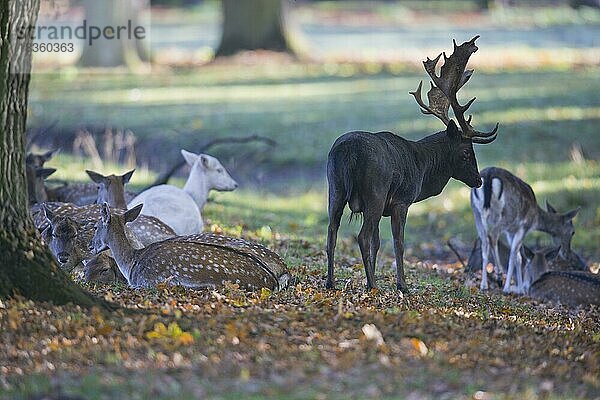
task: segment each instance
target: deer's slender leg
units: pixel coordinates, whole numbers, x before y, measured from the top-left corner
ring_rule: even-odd
[[[374,278],[375,274],[376,266],[376,262],[378,251],[380,247],[380,246],[379,223],[376,223],[374,231],[371,240],[371,251],[370,249],[371,261],[372,275]]]
[[[371,264],[376,258],[376,254],[371,254],[374,250],[378,249],[379,245],[375,246],[373,242],[373,236],[378,230],[378,226],[383,213],[383,201],[371,203],[363,212],[363,223],[358,236],[358,241],[367,277],[367,289],[369,290],[376,287],[374,273],[374,265]]]
[[[494,271],[497,282],[501,285],[502,283],[502,271],[506,271],[506,267],[502,265],[499,252],[498,243],[499,238],[497,234],[491,238],[494,258]]]
[[[408,210],[408,206],[402,205],[396,205],[393,209],[391,215],[391,226],[393,238],[397,272],[396,281],[397,289],[403,292],[406,292],[408,288],[405,281],[403,262],[404,246],[404,229]]]
[[[488,288],[487,270],[487,266],[489,262],[490,246],[490,241],[489,237],[485,236],[481,240],[482,267],[482,275],[481,279],[480,290],[487,290]]]
[[[367,280],[367,290],[369,290],[376,287],[376,286],[370,265],[372,259],[371,256],[371,241],[373,229],[372,227],[372,223],[365,218],[358,236],[358,242],[361,253],[366,276]]]
[[[337,196],[335,193],[330,196],[329,207],[329,220],[327,242],[328,273],[326,284],[326,288],[331,289],[335,288],[334,271],[334,257],[339,226],[345,204],[341,196]]]
[[[515,255],[514,253],[515,259],[515,267],[516,265],[515,271],[517,278],[517,284],[518,292],[520,293],[524,293],[523,269],[523,262],[521,254],[522,241],[521,244],[517,249]],[[512,255],[511,253],[511,257],[512,259]]]
[[[520,254],[518,254],[520,251],[525,233],[525,230],[521,228],[513,235],[511,239],[510,252],[507,275],[505,283],[503,290],[505,292],[511,292],[511,283],[514,272],[515,274],[516,272],[517,288],[518,291],[522,290],[522,279],[521,266],[516,264],[520,259]],[[516,267],[517,271],[514,271]]]

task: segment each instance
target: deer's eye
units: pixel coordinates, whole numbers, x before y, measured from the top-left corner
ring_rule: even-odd
[[[222,168],[218,168],[217,171],[218,173],[222,173],[223,171],[223,169]]]

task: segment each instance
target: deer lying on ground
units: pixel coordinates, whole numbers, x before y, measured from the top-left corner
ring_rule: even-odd
[[[110,248],[121,272],[131,287],[152,287],[162,283],[166,283],[194,288],[207,288],[221,286],[227,281],[239,284],[242,289],[255,290],[265,287],[274,290],[280,289],[281,270],[287,275],[287,269],[279,256],[260,245],[248,242],[245,246],[229,247],[227,243],[207,244],[194,235],[174,238],[152,244],[142,249],[134,249],[126,237],[125,224],[133,222],[140,214],[143,203],[121,214],[116,212],[104,203],[101,212],[101,217],[96,229],[92,243],[96,253]],[[273,263],[277,264],[277,268],[273,269]],[[237,241],[242,239],[231,239]]]
[[[550,263],[550,269],[554,270],[567,271],[571,270],[576,271],[584,271],[589,272],[589,268],[586,262],[580,255],[570,248],[570,242],[564,247],[569,250],[563,250],[562,245],[560,256],[554,259]],[[478,237],[474,242],[466,267],[464,272],[473,273],[480,270],[483,262],[482,258],[481,241]],[[502,272],[506,274],[506,267],[508,266],[510,251],[510,247],[500,238],[498,242],[498,249],[500,260],[500,264],[502,268]],[[523,250],[521,253],[522,264],[526,264],[528,260]]]
[[[494,260],[501,260],[498,244],[500,235],[504,235],[510,247],[507,271],[503,291],[510,292],[523,293],[524,289],[522,274],[523,259],[521,254],[523,241],[527,233],[533,230],[543,231],[551,235],[561,242],[567,244],[569,251],[571,238],[574,233],[572,220],[579,210],[574,210],[563,215],[545,211],[538,206],[533,190],[528,184],[504,169],[493,167],[482,170],[483,187],[471,190],[471,203],[477,231],[481,241],[482,253],[482,278],[480,287],[482,291],[488,289],[487,274],[487,266],[492,253]],[[496,276],[500,276],[501,270],[505,268],[498,262],[494,262],[494,269]],[[512,277],[516,278],[516,288],[512,286]]]
[[[471,125],[471,117],[465,119],[465,113],[475,98],[461,106],[457,99],[457,91],[470,79],[473,70],[465,70],[469,57],[478,49],[475,43],[478,36],[458,47],[454,41],[454,53],[449,57],[445,57],[440,76],[436,72],[436,66],[442,54],[432,60],[428,59],[422,64],[433,81],[428,93],[429,105],[425,104],[421,98],[422,81],[416,91],[411,93],[425,114],[434,115],[446,125],[447,129],[414,142],[388,132],[373,133],[357,131],[344,134],[335,141],[329,154],[327,165],[327,176],[329,187],[329,221],[327,243],[328,269],[326,288],[334,288],[334,254],[338,230],[344,207],[348,204],[353,214],[362,213],[363,223],[358,238],[367,280],[367,290],[376,287],[374,274],[379,243],[379,222],[382,216],[391,216],[391,221],[397,272],[396,289],[407,291],[403,268],[404,230],[408,209],[411,204],[439,194],[451,178],[458,179],[472,188],[482,185],[472,144],[486,144],[495,141],[498,125],[489,133],[478,132]],[[450,107],[461,129],[447,116]]]
[[[106,187],[113,184],[120,188],[129,181],[134,171],[131,171],[121,176],[110,175],[104,176],[95,172],[86,170],[87,175],[92,179],[93,183],[78,183],[65,185],[53,188],[49,188],[45,183],[45,179],[57,170],[53,168],[44,168],[44,164],[52,157],[55,151],[50,151],[43,154],[28,154],[26,160],[27,180],[30,205],[47,201],[52,201],[70,203],[80,206],[84,205],[93,204],[98,201],[102,201],[113,202],[114,200],[107,197],[109,192]],[[137,195],[131,192],[121,189],[121,193],[117,193],[113,191],[116,200],[122,197],[124,202],[116,205],[121,208],[126,208],[127,201],[131,200]]]
[[[46,203],[32,207],[32,212],[36,226],[41,231],[45,243],[47,243],[63,269],[69,272],[86,260],[83,277],[88,276],[87,270],[93,268],[97,271],[114,269],[114,261],[106,257],[96,258],[89,248],[95,224],[100,216],[100,205],[96,204],[78,207],[70,203]],[[128,227],[129,239],[134,247],[141,248],[149,244],[175,236],[175,232],[168,226],[156,218],[148,216],[142,216]],[[133,170],[121,176],[103,176],[91,171],[87,171],[91,178],[98,183],[98,200],[102,199],[107,200],[116,207],[125,205],[124,192],[124,184],[131,178]],[[124,212],[122,207],[119,212]]]
[[[534,298],[555,302],[570,306],[574,306],[591,304],[600,305],[600,276],[589,272],[577,271],[554,271],[549,269],[549,264],[558,257],[560,248],[544,249],[533,252],[525,247],[525,251],[530,260],[525,267],[524,276],[524,282],[525,292]]]
[[[48,200],[48,195],[44,183],[45,179],[54,173],[57,169],[49,168],[37,167],[33,165],[26,164],[26,171],[27,189],[29,205],[40,203]]]
[[[107,251],[105,251],[98,254],[92,259],[85,263],[83,270],[83,280],[86,282],[95,282],[107,284],[111,284],[117,282],[126,283],[125,277],[121,274],[114,258],[109,255]]]
[[[32,166],[36,168],[43,168],[45,163],[52,158],[56,150],[51,150],[41,154],[28,153],[26,157],[26,166]]]
[[[70,272],[81,263],[93,259],[95,254],[89,249],[96,223],[100,216],[101,205],[92,205],[75,208],[75,212],[70,206],[59,203],[44,203],[39,212],[35,213],[34,220],[42,234],[43,240],[50,248],[63,270]],[[127,230],[128,238],[134,247],[141,248],[155,242],[167,239],[175,236],[174,232],[165,224],[153,217],[143,216],[140,219],[128,225]],[[115,212],[124,213],[123,209],[115,209]],[[97,265],[101,261],[95,261]]]
[[[99,200],[106,200],[101,196],[106,196],[106,194],[99,196],[99,191],[105,191],[107,186],[111,181],[115,183],[122,184],[117,182],[121,178],[123,181],[123,185],[127,183],[131,177],[133,170],[123,175],[119,176],[112,175],[104,176],[95,172],[86,170],[86,172],[93,182],[89,183],[74,183],[59,187],[51,190],[50,198],[58,202],[64,202],[82,206],[96,203]],[[121,208],[126,208],[127,201],[132,200],[137,194],[124,190],[122,194],[125,203],[118,206]]]
[[[130,180],[135,170],[132,170],[120,176],[112,174],[106,176],[89,170],[85,170],[91,180],[97,184],[97,193],[95,201],[96,204],[101,204],[105,202],[113,207],[125,209],[127,208],[126,194],[124,187]]]
[[[203,222],[201,213],[208,198],[208,194],[211,189],[222,191],[231,191],[237,188],[238,184],[233,180],[225,169],[217,159],[205,154],[196,154],[182,150],[181,154],[191,167],[191,171],[183,189],[170,185],[161,185],[152,187],[137,195],[128,205],[129,209],[139,204],[144,204],[142,215],[154,216],[169,225],[179,235],[199,233],[203,230]]]

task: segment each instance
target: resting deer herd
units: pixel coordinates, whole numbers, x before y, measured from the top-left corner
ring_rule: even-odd
[[[327,244],[327,288],[335,288],[334,259],[338,229],[346,203],[352,214],[362,214],[362,224],[358,238],[368,289],[376,288],[375,269],[380,242],[379,223],[383,216],[390,217],[395,255],[397,291],[408,291],[403,265],[405,224],[410,205],[439,194],[452,177],[471,187],[471,203],[478,240],[469,261],[481,269],[480,290],[489,290],[488,269],[493,264],[493,277],[505,291],[570,305],[600,304],[600,276],[590,272],[585,261],[570,248],[574,231],[573,220],[579,211],[558,212],[548,202],[545,209],[539,206],[532,187],[505,169],[492,167],[479,171],[473,145],[492,143],[498,137],[498,124],[489,133],[473,129],[471,115],[465,116],[475,97],[462,105],[456,96],[474,73],[465,68],[471,55],[477,51],[476,37],[460,45],[455,42],[452,54],[443,53],[422,63],[432,82],[425,102],[422,97],[422,81],[413,95],[423,114],[434,116],[443,122],[445,129],[417,141],[410,141],[390,132],[353,131],[340,136],[332,146],[327,162],[327,177],[329,190]],[[277,290],[285,288],[291,278],[282,257],[258,243],[203,232],[202,212],[210,190],[231,191],[239,186],[215,157],[181,150],[191,170],[184,188],[161,184],[137,194],[124,189],[134,172],[105,176],[92,171],[86,171],[93,182],[53,188],[47,187],[44,180],[56,170],[43,166],[53,154],[28,155],[26,162],[28,192],[32,215],[43,239],[65,271],[80,270],[84,281],[109,283],[120,281],[132,287],[149,287],[164,283],[195,288],[219,287],[229,280],[248,290],[266,288]],[[522,243],[530,231],[543,231],[551,236],[554,247],[531,250]],[[437,66],[443,54],[443,65]]]

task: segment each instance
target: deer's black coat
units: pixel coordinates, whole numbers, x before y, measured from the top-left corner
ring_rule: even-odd
[[[368,289],[375,287],[374,272],[379,244],[379,222],[382,216],[390,216],[397,267],[397,288],[403,291],[407,288],[404,277],[403,263],[404,229],[408,208],[411,204],[439,194],[451,178],[457,179],[472,187],[482,186],[471,139],[463,137],[454,122],[450,121],[446,130],[433,134],[415,142],[408,140],[389,132],[374,133],[359,131],[349,132],[338,138],[333,145],[328,157],[327,176],[329,187],[329,221],[327,245],[328,265],[327,288],[334,288],[333,269],[337,233],[344,207],[347,203],[352,213],[363,213],[363,222],[358,238],[366,274]]]

